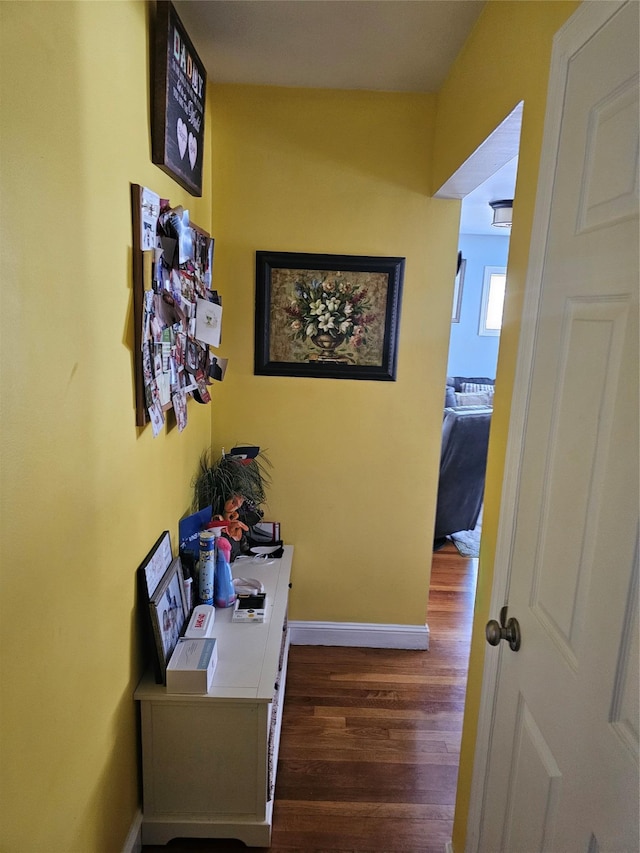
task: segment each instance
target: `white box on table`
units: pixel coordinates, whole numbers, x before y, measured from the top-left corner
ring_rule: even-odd
[[[209,691],[217,663],[217,644],[215,638],[194,639],[190,638],[180,638],[172,654],[167,667],[166,678],[167,693],[205,694]]]

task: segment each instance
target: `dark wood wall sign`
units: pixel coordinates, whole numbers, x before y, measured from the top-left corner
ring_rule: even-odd
[[[204,147],[206,72],[173,5],[165,0],[158,0],[155,27],[155,51],[153,67],[152,118],[152,161],[169,174],[184,188],[194,196],[202,197],[202,170]]]

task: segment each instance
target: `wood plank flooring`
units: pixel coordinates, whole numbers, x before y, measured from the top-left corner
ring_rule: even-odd
[[[290,652],[276,788],[271,853],[442,853],[451,837],[477,565],[477,560],[461,557],[450,542],[434,554],[427,621],[430,628],[430,652],[292,645]],[[230,853],[247,849],[239,840],[175,840],[166,846],[143,846],[143,853]]]

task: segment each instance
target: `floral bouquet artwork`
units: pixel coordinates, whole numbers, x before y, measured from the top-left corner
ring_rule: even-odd
[[[289,375],[345,378],[394,379],[396,344],[403,265],[403,259],[384,259],[349,256],[321,256],[280,253],[257,253],[256,354],[256,372],[272,375]]]
[[[388,275],[377,273],[307,270],[274,270],[272,282],[272,323],[271,356],[277,361],[282,353],[286,359],[304,362],[315,361],[351,364],[378,364],[382,353],[386,296]]]
[[[342,358],[353,363],[357,352],[368,345],[367,333],[378,318],[378,314],[372,310],[372,300],[369,294],[369,288],[363,283],[358,282],[354,274],[346,278],[340,271],[334,274],[322,273],[310,274],[295,283],[289,305],[284,309],[290,321],[289,332],[294,339],[312,343],[320,352],[311,351],[310,358],[335,358],[335,350],[345,342],[349,348]]]

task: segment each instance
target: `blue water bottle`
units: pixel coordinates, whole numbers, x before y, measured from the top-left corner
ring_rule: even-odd
[[[216,551],[215,545],[217,533],[212,530],[204,530],[200,532],[199,543],[200,554],[199,561],[199,600],[201,604],[213,605],[214,591],[214,582]]]
[[[235,603],[236,597],[229,560],[231,551],[231,544],[225,537],[220,537],[217,541],[217,552],[214,585],[214,603],[216,607],[223,608],[231,606]]]

